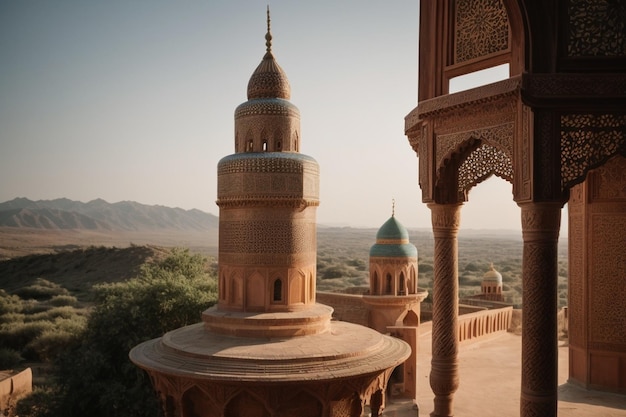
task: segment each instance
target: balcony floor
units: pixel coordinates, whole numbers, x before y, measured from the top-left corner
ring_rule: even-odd
[[[477,416],[486,417],[519,416],[519,402],[521,378],[521,337],[510,333],[500,332],[474,341],[464,342],[459,348],[459,363],[460,385],[455,395],[454,412],[456,417]],[[559,392],[558,415],[570,417],[626,417],[626,395],[589,391],[568,383],[568,349],[566,343],[559,344]],[[428,381],[431,356],[431,340],[430,323],[424,323],[420,329],[420,350],[418,354],[418,394],[419,416],[428,417],[433,410],[433,394]],[[396,400],[387,406],[383,415],[398,417],[418,416],[417,412],[410,401],[400,401]]]

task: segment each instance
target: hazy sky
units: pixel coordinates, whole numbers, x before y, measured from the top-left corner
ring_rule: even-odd
[[[189,209],[196,208],[216,214],[216,167],[219,159],[234,152],[234,108],[246,100],[246,84],[265,52],[266,2],[257,0],[207,0],[203,1],[121,0],[91,2],[76,0],[0,1],[0,202],[23,196],[34,200],[64,197],[85,202],[99,197],[113,203],[124,200]],[[287,74],[292,88],[291,102],[301,109],[302,152],[316,158],[321,168],[321,200],[317,222],[325,224],[378,227],[391,215],[391,200],[396,200],[396,217],[408,227],[430,227],[430,212],[422,202],[417,179],[418,161],[404,134],[404,118],[417,104],[418,1],[323,0],[303,1],[274,0],[270,1],[274,56]],[[474,188],[462,212],[463,228],[520,228],[519,210],[512,200],[511,185],[496,177]]]

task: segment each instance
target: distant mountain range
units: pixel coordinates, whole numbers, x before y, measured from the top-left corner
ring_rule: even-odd
[[[0,204],[0,227],[17,227],[47,229],[69,229],[127,231],[174,230],[215,231],[218,227],[218,217],[214,215],[195,209],[187,210],[156,205],[150,206],[131,201],[124,201],[116,203],[109,203],[101,199],[97,199],[86,203],[63,198],[51,200],[43,200],[33,201],[26,198],[16,198]]]

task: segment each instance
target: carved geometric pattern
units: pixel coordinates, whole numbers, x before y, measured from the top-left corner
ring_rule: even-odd
[[[220,221],[220,252],[241,253],[276,253],[283,254],[288,253],[307,252],[315,250],[316,238],[316,228],[314,223],[294,223],[290,221],[276,221],[267,220],[263,221]]]
[[[289,82],[285,73],[275,60],[270,51],[263,59],[252,75],[248,83],[247,90],[247,95],[249,100],[259,98],[272,98],[276,97],[289,100],[291,92]]]
[[[250,100],[238,106],[235,111],[235,120],[246,116],[257,115],[269,115],[294,117],[295,118],[300,119],[300,113],[298,108],[288,101],[279,99],[267,98],[262,99]]]
[[[626,216],[618,214],[612,215],[603,213],[592,215],[593,231],[591,249],[592,269],[591,274],[592,284],[590,298],[591,309],[590,314],[591,322],[589,328],[590,342],[616,343],[626,345],[626,316],[624,312],[624,306],[626,302],[626,282],[623,277],[626,270],[626,253],[624,249],[626,245]]]
[[[483,144],[473,151],[463,162],[459,168],[458,175],[458,189],[460,192],[467,191],[475,185],[486,179],[491,175],[494,174],[510,182],[513,180],[513,170],[511,158],[503,151],[487,144]]]
[[[457,336],[458,292],[458,262],[457,235],[460,222],[460,205],[442,205],[434,204],[429,206],[432,213],[432,223],[435,240],[434,261],[435,266],[433,288],[432,347],[431,375],[429,380],[432,390],[436,394],[434,415],[438,415],[439,407],[451,409],[452,394],[457,390],[459,382],[458,373],[458,340]]]
[[[255,154],[254,157],[243,157],[240,155],[232,155],[223,159],[218,165],[218,176],[223,174],[230,173],[250,172],[254,173],[267,172],[298,173],[302,173],[305,169],[310,172],[319,173],[319,168],[313,159],[304,155],[296,155],[289,157],[284,154],[280,154],[274,157],[269,157],[264,154]]]
[[[626,8],[623,1],[607,0],[570,0],[568,10],[569,26],[568,55],[581,57],[586,56],[598,56],[613,57],[626,55]]]
[[[507,50],[509,45],[509,29],[507,13],[501,0],[458,0],[454,3],[456,7],[455,24],[455,64]]]
[[[532,242],[524,242],[523,274],[523,319],[524,325],[522,336],[523,349],[522,390],[531,393],[550,393],[552,390],[556,401],[556,376],[555,367],[557,357],[556,336],[556,262],[557,244],[552,245]]]
[[[594,202],[604,200],[612,201],[619,200],[626,200],[626,159],[620,156],[615,156],[597,170],[597,185],[592,191],[592,198]]]
[[[423,193],[423,198],[430,199],[431,195],[430,186],[429,188],[428,167],[430,166],[429,162],[429,150],[427,146],[427,141],[426,128],[427,127],[423,126],[421,135],[419,136],[419,140],[418,144],[419,148],[418,154],[419,162],[418,160],[419,168],[419,176],[418,181]],[[419,152],[421,152],[421,158]]]
[[[617,153],[626,154],[626,115],[614,114],[570,114],[561,116],[561,185],[563,189],[583,180],[587,171],[599,165]]]
[[[522,318],[524,325],[522,331],[522,391],[520,407],[524,416],[534,416],[555,415],[557,399],[557,333],[556,300],[558,267],[557,262],[557,241],[560,222],[560,204],[532,204],[522,204],[523,258],[523,301]]]
[[[579,214],[572,214],[572,206],[575,204],[570,197],[569,207],[570,211],[569,226],[569,236],[568,243],[569,247],[568,286],[569,324],[568,333],[570,344],[574,346],[582,347],[585,340],[584,324],[585,322],[585,314],[584,281],[585,277],[583,260],[586,256],[584,252],[585,247],[584,242],[583,216]],[[573,190],[582,188],[581,184],[575,186]]]
[[[509,158],[513,153],[513,143],[514,123],[510,122],[495,126],[480,129],[444,135],[438,135],[436,144],[437,160],[437,167],[440,168],[443,160],[449,158],[454,151],[459,151],[459,145],[471,139],[478,139],[495,144],[504,149]]]

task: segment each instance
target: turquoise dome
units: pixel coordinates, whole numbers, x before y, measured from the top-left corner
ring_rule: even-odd
[[[393,216],[385,222],[380,228],[377,233],[376,238],[378,240],[382,239],[387,240],[407,240],[408,242],[409,237],[408,232],[400,222],[396,220],[397,219]]]
[[[379,229],[376,236],[376,243],[371,247],[369,257],[410,257],[417,258],[418,252],[416,247],[409,242],[409,236],[408,232],[404,226],[392,216]]]

